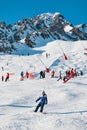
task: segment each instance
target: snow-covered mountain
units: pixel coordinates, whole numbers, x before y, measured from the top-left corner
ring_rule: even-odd
[[[14,50],[16,52],[18,50],[18,46],[23,47],[23,46],[25,43],[27,47],[26,47],[29,53],[29,51],[28,49],[34,47],[45,45],[45,43],[53,41],[58,39],[68,41],[86,40],[87,40],[87,25],[83,24],[76,26],[73,25],[67,21],[64,17],[64,16],[59,13],[53,13],[55,14],[49,13],[45,13],[40,15],[39,15],[33,18],[26,18],[22,20],[21,20],[16,23],[12,25],[13,24],[6,25],[6,23],[4,22],[0,22],[0,52],[3,53],[13,53]]]
[[[33,49],[29,51],[32,51],[33,55],[28,56],[8,55],[0,55],[0,130],[87,130],[87,57],[84,53],[84,48],[87,48],[87,41],[77,41],[73,42],[69,41],[55,40],[57,41],[50,42],[45,45],[46,46],[31,48]],[[35,113],[32,111],[35,110],[37,103],[35,102],[36,100],[41,94],[44,89],[47,94],[48,98],[48,104],[45,106],[44,111],[48,114],[43,114],[38,111],[39,112]],[[70,69],[72,68],[76,69],[79,73],[81,69],[83,72],[83,76],[80,75],[76,77],[72,78],[66,83],[64,85],[63,80],[61,80],[57,81],[59,75],[59,71],[61,71],[63,76],[65,75],[65,71]],[[26,76],[23,81],[20,81],[20,74],[22,70],[24,73],[27,71],[34,74],[34,79],[28,78],[27,80]],[[44,71],[47,67],[51,68],[49,73],[44,73],[46,74],[45,78],[41,79],[39,73],[42,69]],[[5,82],[4,80],[2,83],[1,76],[3,75],[5,79],[7,71],[8,72],[10,73],[10,77],[9,81]],[[55,78],[51,78],[51,71],[55,69]],[[63,53],[63,52],[67,55],[68,59],[69,60],[64,60]],[[47,57],[46,58],[46,53],[51,54]]]

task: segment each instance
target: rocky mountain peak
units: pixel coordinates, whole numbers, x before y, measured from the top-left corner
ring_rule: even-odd
[[[3,50],[9,52],[13,52],[11,51],[17,48],[14,45],[14,43],[20,44],[18,43],[24,43],[30,47],[40,46],[49,41],[58,40],[56,39],[65,40],[75,41],[78,40],[87,40],[87,25],[85,24],[83,24],[75,26],[68,22],[64,17],[64,16],[59,13],[55,12],[57,13],[51,14],[53,13],[44,13],[33,18],[24,18],[24,19],[19,21],[12,25],[13,24],[6,25],[6,23],[4,22],[0,22],[0,52],[3,52]]]

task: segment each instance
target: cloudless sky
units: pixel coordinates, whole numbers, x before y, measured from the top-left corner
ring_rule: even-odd
[[[22,20],[24,18],[31,18],[40,14],[45,13],[49,13],[47,12],[53,13],[58,12],[62,14],[65,18],[67,20],[74,25],[80,24],[82,23],[86,23],[87,25],[87,0],[0,0],[0,22],[4,21],[8,24],[13,24],[19,20]]]

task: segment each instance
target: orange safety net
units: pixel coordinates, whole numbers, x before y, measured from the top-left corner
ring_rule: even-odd
[[[30,79],[34,79],[34,73],[30,73],[29,76]]]

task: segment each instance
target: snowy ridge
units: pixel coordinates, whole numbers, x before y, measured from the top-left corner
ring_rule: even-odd
[[[53,42],[50,42],[46,45],[41,47],[33,48],[32,48],[31,52],[32,50],[33,56],[32,54],[28,56],[22,55],[24,56],[12,55],[0,55],[0,78],[3,74],[5,76],[7,72],[13,73],[12,74],[8,82],[2,82],[0,79],[0,130],[45,130],[43,129],[50,130],[86,130],[87,128],[87,57],[84,53],[84,47],[87,48],[87,41],[70,42],[59,40],[57,40]],[[51,71],[52,70],[54,69],[56,73],[55,75],[58,76],[61,69],[63,75],[67,69],[75,68],[79,71],[82,70],[84,74],[83,76],[79,76],[71,79],[70,81],[65,84],[64,84],[62,80],[58,81],[57,82],[57,78],[51,78],[51,73],[46,73],[46,78],[42,79],[39,78],[39,72],[46,69],[46,67],[49,67]],[[45,90],[48,96],[48,104],[45,106],[44,111],[48,114],[42,114],[38,112],[36,113],[33,112],[37,104],[35,101],[40,95],[43,90]],[[25,71],[34,72],[36,78],[32,79],[26,79],[25,77],[24,81],[20,81],[20,73],[21,71]],[[63,51],[68,56],[68,60],[67,61],[63,59]],[[50,55],[47,59],[46,57],[46,53],[49,53]],[[2,66],[4,67],[4,71],[2,71]],[[44,64],[41,63],[43,62]]]
[[[16,55],[20,48],[17,48],[17,44],[19,47],[21,44],[22,48],[25,44],[27,46],[26,49],[26,54],[30,52],[29,51],[28,49],[35,47],[43,46],[44,45],[48,42],[51,42],[55,40],[73,41],[83,40],[87,40],[87,26],[86,24],[82,24],[75,26],[73,25],[65,19],[63,15],[57,12],[53,13],[55,14],[49,13],[44,13],[37,16],[33,18],[24,18],[23,20],[17,21],[15,24],[11,25],[13,24],[6,25],[6,23],[4,22],[0,22],[0,54],[13,54],[14,50]]]

